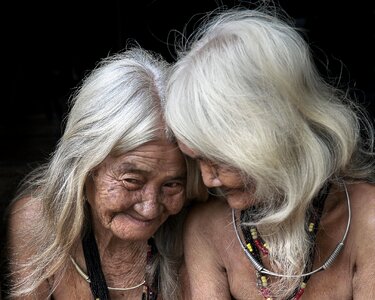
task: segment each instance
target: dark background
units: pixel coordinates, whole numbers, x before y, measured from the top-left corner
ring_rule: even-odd
[[[222,5],[232,6],[240,4],[251,7],[250,2],[205,0],[197,1],[156,0],[152,1],[77,1],[73,2],[65,1],[50,1],[45,3],[15,1],[2,8],[3,16],[3,23],[2,47],[5,52],[2,57],[3,83],[0,116],[0,207],[1,213],[14,193],[19,181],[27,171],[48,158],[61,134],[63,126],[61,122],[67,110],[67,100],[72,90],[87,72],[95,66],[99,59],[125,48],[132,40],[136,40],[142,47],[159,52],[169,61],[173,63],[173,37],[172,30],[182,31],[185,23],[190,22],[190,29],[204,12]],[[322,1],[284,0],[279,4],[296,20],[296,24],[304,29],[321,69],[328,66],[329,72],[322,72],[329,80],[341,77],[340,86],[350,86],[352,92],[368,109],[371,115],[375,115],[375,102],[374,98],[375,78],[374,44],[375,34],[375,1]]]

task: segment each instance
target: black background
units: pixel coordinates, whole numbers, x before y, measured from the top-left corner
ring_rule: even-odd
[[[61,122],[67,110],[66,103],[71,92],[88,70],[92,69],[101,58],[125,48],[127,44],[136,41],[143,47],[161,53],[168,61],[173,62],[174,52],[172,30],[182,31],[185,24],[190,21],[190,29],[203,13],[222,5],[231,7],[239,4],[250,7],[250,2],[228,1],[171,1],[167,0],[143,1],[80,1],[75,2],[63,1],[51,1],[43,3],[34,1],[23,2],[15,1],[2,7],[3,23],[2,47],[5,52],[3,56],[3,87],[0,117],[0,209],[2,210],[12,196],[19,181],[28,170],[47,158],[54,148],[62,130]],[[341,77],[340,86],[350,86],[353,95],[368,107],[369,112],[374,116],[375,62],[375,15],[374,1],[322,1],[284,0],[279,3],[296,21],[305,30],[320,67],[329,67],[329,73],[323,72],[329,80]]]

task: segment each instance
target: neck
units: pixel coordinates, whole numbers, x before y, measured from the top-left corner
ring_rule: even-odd
[[[95,234],[100,256],[101,261],[109,260],[121,263],[131,263],[137,261],[146,257],[147,247],[147,240],[141,241],[127,241],[121,240],[115,237],[107,238],[103,240],[99,238]]]
[[[148,250],[147,241],[124,241],[114,236],[102,235],[96,235],[95,230],[94,232],[98,247],[101,264],[103,273],[109,286],[127,286],[136,284],[145,279],[147,248]]]
[[[115,236],[109,229],[105,228],[100,224],[96,218],[91,218],[91,222],[93,231],[95,236],[96,243],[98,248],[101,261],[109,260],[121,263],[131,263],[145,257],[144,253],[146,253],[147,249],[147,240],[127,240],[121,239]]]
[[[93,223],[93,231],[100,258],[101,269],[105,278],[107,285],[111,287],[127,287],[136,285],[144,281],[147,262],[147,252],[148,248],[147,241],[130,241],[122,240],[108,233],[104,233],[100,230],[96,230],[96,227]],[[88,271],[86,264],[82,244],[79,242],[79,246],[72,256],[76,262],[87,275]]]
[[[102,270],[106,277],[108,285],[115,285],[110,282],[120,279],[118,280],[130,281],[135,283],[141,281],[139,280],[144,279],[146,267],[147,245],[147,241],[141,245],[137,245],[129,247],[119,247],[116,249],[111,248],[110,250],[106,249],[99,249],[99,253],[101,254],[101,258]]]
[[[142,292],[142,299],[153,299],[157,295],[153,289],[149,284],[154,285],[153,281],[147,283],[146,274],[146,268],[151,254],[152,257],[155,250],[152,241],[148,241],[147,254],[145,259],[146,263],[144,265],[143,271],[139,272],[140,268],[136,268],[134,267],[124,274],[119,274],[123,272],[117,272],[113,275],[109,272],[97,281],[97,276],[90,277],[87,273],[87,271],[82,269],[72,256],[71,259],[73,265],[80,276],[84,278],[87,283],[91,285],[91,291],[95,297],[100,296],[100,299],[108,299],[109,295],[104,292],[107,289],[113,292],[121,292],[121,296],[125,292],[127,296],[131,298],[138,297]],[[82,245],[84,248],[90,252],[85,251],[85,256],[91,257],[90,249],[96,249],[96,243],[93,244],[84,237]],[[111,277],[114,284],[108,284],[108,277]],[[90,273],[93,274],[97,274],[102,273],[102,269],[99,267],[100,272]],[[92,260],[86,260],[92,267]],[[102,283],[104,283],[104,288],[96,288],[99,286],[103,287]],[[116,270],[121,271],[122,265]],[[95,287],[93,290],[92,286],[93,282]],[[120,277],[121,278],[116,280],[116,277]],[[90,279],[94,277],[94,281]],[[91,247],[87,248],[90,244]],[[137,264],[141,266],[141,263]]]

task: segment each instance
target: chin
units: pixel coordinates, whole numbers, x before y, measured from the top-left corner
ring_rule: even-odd
[[[227,196],[226,200],[229,206],[233,209],[239,210],[243,210],[247,209],[256,203],[252,200],[247,197],[243,196],[244,195],[238,196],[233,195],[231,196]]]
[[[146,240],[153,236],[153,235],[157,230],[160,227],[159,222],[130,222],[126,219],[122,217],[117,217],[112,220],[112,225],[110,229],[113,235],[120,239],[125,240],[130,240],[134,241],[139,240]]]
[[[156,231],[156,230],[149,232],[148,230],[147,232],[143,231],[139,231],[135,230],[136,231],[129,231],[131,230],[124,232],[112,231],[112,234],[118,238],[118,239],[126,241],[145,241],[152,237]]]

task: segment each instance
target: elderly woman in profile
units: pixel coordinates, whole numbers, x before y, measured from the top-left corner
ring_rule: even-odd
[[[64,133],[49,163],[36,170],[26,178],[22,189],[10,207],[7,249],[9,256],[9,295],[11,299],[154,299],[179,299],[178,274],[182,252],[179,229],[184,215],[184,207],[188,200],[198,195],[192,189],[186,190],[194,180],[194,166],[179,150],[173,138],[165,128],[161,112],[163,106],[165,77],[167,73],[167,64],[162,58],[139,48],[133,48],[103,60],[85,80],[74,96]]]
[[[314,65],[306,42],[287,17],[273,8],[264,6],[254,10],[238,8],[211,14],[206,23],[199,27],[174,67],[167,89],[166,120],[175,134],[182,151],[199,162],[204,182],[214,195],[209,201],[197,204],[188,214],[184,237],[185,259],[192,299],[314,299],[375,299],[375,164],[373,128],[364,111],[348,98],[346,93],[325,82]]]

